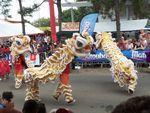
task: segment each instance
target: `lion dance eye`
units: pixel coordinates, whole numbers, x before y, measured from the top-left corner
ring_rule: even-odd
[[[16,44],[20,46],[22,44],[18,41],[16,41]]]
[[[79,41],[77,41],[77,45],[78,47],[82,47],[83,45],[84,44]]]

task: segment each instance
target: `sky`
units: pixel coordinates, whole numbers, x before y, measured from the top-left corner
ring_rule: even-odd
[[[49,18],[50,13],[49,12],[49,4],[50,3],[46,2],[41,5],[43,6],[40,6],[38,11],[34,12],[32,17],[26,17],[26,19],[30,21],[31,22],[32,22],[38,19],[39,18],[43,18],[41,17],[48,18]],[[18,20],[20,20],[20,15],[18,14],[17,13],[19,9],[19,5],[18,0],[12,0],[12,6],[10,7],[11,11],[10,9],[10,15],[11,15],[13,19]],[[21,0],[23,1],[22,4],[24,7],[27,6],[31,6],[35,3],[40,3],[44,0]],[[55,16],[56,18],[58,17],[58,13],[56,5],[54,5],[55,12]],[[76,0],[62,0],[62,3],[65,3],[66,1],[73,2]],[[69,9],[69,6],[68,8],[64,8],[62,7],[63,10]],[[0,16],[1,19],[3,17],[1,16]]]

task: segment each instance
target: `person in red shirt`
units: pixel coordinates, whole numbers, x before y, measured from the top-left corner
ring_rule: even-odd
[[[13,65],[14,67],[14,73],[16,80],[15,88],[18,88],[16,89],[20,88],[20,87],[22,83],[23,73],[24,67],[26,70],[27,66],[25,62],[24,56],[23,55],[19,55],[19,56],[15,61]]]

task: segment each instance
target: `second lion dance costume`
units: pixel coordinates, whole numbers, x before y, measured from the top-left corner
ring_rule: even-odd
[[[137,78],[138,78],[136,73],[138,72],[134,69],[134,63],[129,59],[125,57],[121,51],[117,46],[117,45],[113,40],[111,36],[111,34],[104,32],[102,33],[97,33],[96,38],[96,44],[97,48],[100,48],[105,52],[111,63],[111,67],[110,71],[112,72],[112,75],[114,79],[115,80],[113,81],[118,83],[120,87],[127,86],[128,90],[128,92],[132,94],[134,91],[137,84]]]
[[[17,37],[13,37],[11,38],[12,42],[11,49],[11,53],[12,61],[14,69],[15,83],[15,88],[17,89],[21,87],[23,78],[23,72],[25,68],[26,70],[27,66],[25,59],[25,53],[29,53],[27,52],[31,51],[30,42],[30,37],[26,36],[19,36]]]

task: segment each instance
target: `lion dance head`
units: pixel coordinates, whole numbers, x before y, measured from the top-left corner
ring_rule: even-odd
[[[74,33],[71,39],[67,39],[66,41],[66,45],[70,47],[74,55],[78,57],[85,57],[86,56],[91,52],[92,48],[91,48],[94,42],[93,38],[86,32],[85,32],[81,35],[78,33]]]
[[[29,36],[15,36],[11,38],[12,42],[11,48],[11,52],[12,60],[14,61],[19,55],[23,55],[30,52],[33,52],[33,50],[30,44],[31,39],[30,38]]]

